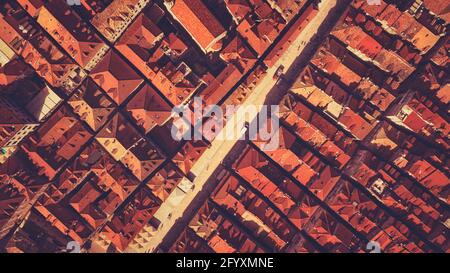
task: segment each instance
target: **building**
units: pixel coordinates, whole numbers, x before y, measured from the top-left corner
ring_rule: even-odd
[[[222,47],[220,40],[224,38],[227,32],[224,28],[207,7],[203,4],[201,0],[175,0],[171,1],[165,1],[165,4],[172,15],[186,30],[190,34],[192,38],[204,52],[208,52],[219,51]]]
[[[6,97],[0,94],[0,146],[2,154],[6,154],[7,150],[18,145],[21,141],[38,127],[39,122],[22,108],[18,106],[12,101]]]

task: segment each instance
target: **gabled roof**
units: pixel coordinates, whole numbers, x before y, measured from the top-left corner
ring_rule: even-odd
[[[178,165],[178,167],[185,173],[183,174],[188,174],[190,170],[197,160],[201,155],[207,148],[207,144],[203,141],[188,141],[173,158],[173,162]]]
[[[446,0],[423,0],[424,4],[426,8],[427,8],[431,11],[436,14],[441,18],[446,21],[447,25],[450,21],[450,3]]]
[[[29,66],[24,62],[20,59],[13,59],[9,61],[9,62],[2,66],[0,66],[0,86],[6,86],[12,83],[18,79],[23,77],[27,75],[26,74],[30,72],[30,66]]]
[[[366,33],[358,26],[346,26],[335,30],[331,32],[331,35],[335,36],[345,44],[361,52],[370,58],[374,58],[380,51],[382,47],[376,40]]]
[[[247,0],[225,0],[226,5],[233,17],[238,21],[242,20],[251,10],[251,8]]]
[[[253,53],[247,46],[239,35],[238,35],[230,41],[230,43],[221,51],[220,55],[225,61],[230,62],[238,66],[241,72],[244,73],[249,70],[252,65],[256,63],[257,57]]]
[[[157,197],[162,201],[165,201],[170,194],[175,188],[178,184],[185,176],[176,168],[174,164],[169,162],[169,163],[165,165],[162,169],[155,174],[146,185],[148,187],[152,190],[153,194]]]
[[[341,123],[350,131],[357,137],[362,140],[363,139],[368,135],[371,130],[372,130],[373,126],[366,121],[359,115],[348,108],[345,108],[345,109],[341,115],[338,120]]]
[[[149,19],[145,14],[140,14],[136,19],[130,27],[126,31],[117,43],[116,48],[122,51],[127,47],[131,48],[142,60],[148,60],[150,54],[148,51],[153,48],[157,41],[163,37],[163,33],[156,24]]]
[[[76,193],[69,201],[71,207],[79,213],[80,215],[85,214],[90,215],[88,214],[93,214],[95,217],[96,212],[92,210],[91,211],[91,207],[98,197],[99,198],[102,192],[88,181],[76,192]],[[95,227],[98,225],[97,220],[91,217],[85,217],[91,226]],[[105,215],[103,215],[103,219],[105,219]],[[101,215],[96,215],[99,216]]]
[[[252,20],[250,18],[246,18],[237,26],[237,30],[240,34],[249,44],[258,54],[260,57],[268,47],[270,44],[270,42],[264,39],[260,38],[261,37],[253,27],[254,26],[254,22],[248,20]]]
[[[161,154],[153,143],[146,139],[143,139],[128,150],[121,160],[131,171],[141,182],[152,172],[164,161],[165,157]]]
[[[168,45],[172,51],[176,53],[176,55],[180,56],[181,55],[188,50],[188,46],[183,41],[180,37],[173,33],[170,33],[166,38]]]
[[[169,6],[169,10],[172,14],[191,35],[195,42],[197,42],[202,49],[206,51],[212,47],[215,40],[221,36],[226,32],[222,25],[204,4],[201,0],[175,0],[173,6]]]
[[[327,165],[321,172],[316,180],[312,181],[312,183],[308,186],[315,195],[322,200],[324,200],[328,195],[334,186],[340,178],[340,173],[330,166]]]
[[[138,86],[143,81],[126,63],[118,54],[110,50],[91,72],[91,76],[96,82],[117,104],[121,104]]]
[[[112,219],[105,227],[102,231],[106,236],[120,251],[124,251],[132,240],[139,232],[146,223],[151,219],[153,215],[160,206],[160,203],[151,194],[149,190],[144,187],[134,194],[129,201],[120,211],[116,212]]]
[[[124,118],[122,114],[117,113],[107,124],[96,136],[97,141],[117,160],[119,160],[125,155],[126,151],[138,141],[141,137],[137,130]]]
[[[107,120],[109,116],[113,110],[115,106],[114,102],[96,85],[91,78],[88,78],[83,84],[81,88],[77,89],[72,96],[68,101],[68,103],[80,117],[83,120],[94,130],[98,130]]]
[[[85,67],[90,61],[104,45],[102,41],[88,25],[79,18],[77,14],[73,12],[70,8],[61,1],[53,1],[40,8],[37,13],[37,22],[64,48],[66,52],[76,60],[78,64]],[[27,3],[25,6],[29,6]]]

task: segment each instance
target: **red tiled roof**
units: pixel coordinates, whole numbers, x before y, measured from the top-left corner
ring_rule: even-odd
[[[152,173],[157,167],[163,163],[165,156],[161,154],[154,144],[148,139],[143,139],[131,147],[124,155],[121,160],[131,171],[141,182]]]
[[[37,21],[66,51],[71,56],[75,59],[80,66],[86,66],[93,57],[97,54],[101,47],[106,46],[101,40],[89,27],[86,23],[81,20],[76,13],[61,1],[55,1],[41,7],[38,11]],[[25,4],[26,7],[31,5]]]
[[[447,22],[447,25],[450,21],[450,3],[446,0],[424,0],[424,4],[426,8],[430,9],[432,12],[438,15]]]
[[[126,106],[127,111],[129,112],[136,121],[138,125],[142,126],[148,133],[154,126],[161,125],[168,120],[171,115],[171,108],[165,100],[160,97],[152,87],[145,85],[135,95]]]
[[[238,25],[237,30],[240,34],[249,44],[258,54],[260,56],[263,54],[265,50],[269,47],[270,43],[270,42],[263,39],[259,35],[252,27],[252,23],[246,18]]]
[[[74,93],[68,101],[68,103],[80,117],[83,120],[94,130],[99,129],[107,120],[114,108],[114,102],[95,84],[91,78],[88,78],[82,85],[81,87],[74,91]]]
[[[221,51],[220,55],[225,61],[230,62],[238,66],[242,74],[246,72],[256,63],[257,58],[242,40],[238,34],[237,36],[230,41],[230,43]]]
[[[246,14],[248,14],[251,10],[251,8],[249,4],[246,0],[225,0],[226,5],[227,7],[230,11],[233,16],[234,17],[238,19],[238,20],[244,18]]]
[[[226,31],[220,23],[203,3],[201,0],[176,0],[170,10],[170,11],[182,25],[191,34],[193,39],[198,43],[203,50],[206,50],[211,47],[213,42]]]

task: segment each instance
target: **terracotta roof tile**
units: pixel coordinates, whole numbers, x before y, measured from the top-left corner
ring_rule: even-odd
[[[91,76],[94,80],[117,104],[121,104],[138,86],[143,81],[126,63],[118,54],[112,51],[109,51],[93,70]]]
[[[175,0],[173,6],[169,7],[169,10],[174,16],[192,36],[192,37],[199,45],[202,49],[206,51],[210,50],[216,40],[222,36],[226,32],[221,24],[201,1],[202,0],[190,0],[188,4],[185,0]]]

